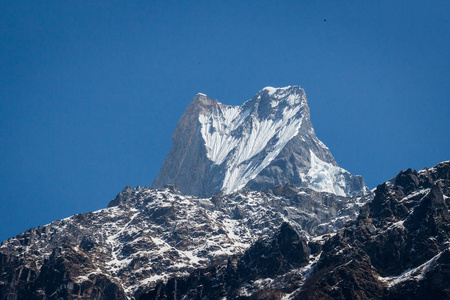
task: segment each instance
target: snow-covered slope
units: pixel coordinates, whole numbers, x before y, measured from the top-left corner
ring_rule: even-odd
[[[298,186],[311,188],[317,191],[330,192],[340,196],[361,194],[367,192],[362,177],[352,175],[344,169],[338,167],[328,148],[318,140],[311,125],[305,92],[299,86],[289,86],[282,88],[266,87],[251,99],[240,106],[225,105],[202,94],[198,94],[188,107],[180,120],[173,136],[173,146],[152,186],[161,188],[166,184],[175,184],[183,193],[204,196],[208,196],[218,192],[231,193],[246,186],[256,190],[266,190],[282,184],[292,183]]]

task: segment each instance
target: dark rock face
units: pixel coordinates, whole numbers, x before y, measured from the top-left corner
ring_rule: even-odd
[[[29,299],[33,300],[44,299],[87,299],[106,300],[110,299],[125,300],[127,298],[120,284],[113,278],[100,274],[89,273],[97,268],[88,255],[78,249],[69,246],[69,247],[55,249],[49,258],[44,261],[42,267],[39,269],[34,266],[28,267],[21,265],[20,258],[14,257],[6,258],[11,263],[20,266],[18,274],[12,274],[10,266],[2,261],[1,265],[3,274],[13,275],[9,278],[1,278],[5,280],[9,279],[9,282],[12,286],[18,284],[15,288],[8,287],[5,281],[0,286],[0,299]],[[85,277],[85,280],[80,280],[79,277]],[[2,255],[3,259],[7,257]],[[39,270],[39,274],[35,270]]]
[[[9,254],[0,253],[0,299],[26,299],[30,285],[37,277],[36,264],[24,265],[13,253]]]
[[[255,280],[263,278],[269,278],[283,274],[294,268],[298,268],[306,264],[309,260],[309,254],[305,239],[300,238],[293,228],[288,223],[283,223],[278,234],[271,239],[258,241],[252,245],[240,259],[237,266],[237,274],[242,281]]]
[[[331,255],[322,257],[315,272],[306,280],[300,292],[296,293],[295,299],[383,299],[385,285],[378,281],[372,270],[369,257],[363,251],[355,251],[352,255],[351,259],[347,259]]]
[[[117,281],[102,274],[85,274],[86,269],[95,270],[95,266],[92,262],[90,257],[77,249],[69,247],[64,249],[56,249],[42,267],[39,274],[30,291],[30,299],[96,299],[100,300],[115,299],[127,299],[126,295],[121,286]],[[77,278],[81,275],[85,275],[88,279],[80,282]]]
[[[450,274],[450,252],[448,248],[435,260],[433,265],[428,269],[425,277],[421,281],[411,280],[407,280],[396,285],[389,289],[388,297],[385,298],[392,300],[413,299],[450,299],[450,290],[449,286]]]
[[[175,278],[168,279],[167,283],[159,282],[153,290],[144,292],[140,295],[139,300],[168,299],[168,300],[183,299],[220,299],[226,296],[226,270],[217,266],[212,266],[207,268],[196,270],[187,277]]]

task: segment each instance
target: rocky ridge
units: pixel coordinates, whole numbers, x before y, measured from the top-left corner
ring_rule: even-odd
[[[227,267],[230,257],[239,257],[260,239],[271,238],[285,221],[302,241],[299,253],[306,251],[304,245],[309,236],[330,232],[341,227],[348,221],[355,218],[361,206],[370,199],[370,194],[363,197],[342,197],[287,185],[265,192],[258,192],[245,189],[229,195],[216,195],[210,198],[201,198],[183,195],[173,185],[162,189],[126,187],[110,204],[108,208],[90,213],[76,215],[26,232],[3,242],[0,248],[0,299],[124,299],[137,299],[144,290],[169,282],[171,278],[186,277],[193,271],[210,266],[217,268]],[[264,253],[263,249],[256,253]]]

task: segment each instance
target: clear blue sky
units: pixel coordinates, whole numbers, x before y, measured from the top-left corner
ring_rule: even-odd
[[[353,173],[363,175],[370,189],[392,177],[401,169],[430,167],[441,161],[450,159],[450,1],[135,1],[44,1],[1,1],[0,9],[0,241],[29,229],[78,213],[102,209],[126,185],[150,186],[171,146],[171,135],[180,116],[196,93],[202,92],[224,103],[238,105],[266,86],[301,85],[306,91],[311,111],[311,118],[318,136],[331,150],[339,165]]]

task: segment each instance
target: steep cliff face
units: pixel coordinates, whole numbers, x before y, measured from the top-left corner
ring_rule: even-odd
[[[262,191],[284,184],[292,184],[322,192],[327,192],[342,196],[351,196],[366,193],[367,189],[361,176],[354,176],[337,165],[329,150],[316,136],[310,120],[310,115],[304,90],[297,86],[282,88],[266,87],[251,99],[240,106],[231,106],[225,105],[201,93],[196,96],[183,114],[173,135],[173,146],[152,186],[159,189],[166,184],[175,184],[183,193],[201,196],[209,196],[219,192],[230,193],[245,187]]]

